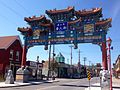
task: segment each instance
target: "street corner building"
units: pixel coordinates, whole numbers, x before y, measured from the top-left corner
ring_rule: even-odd
[[[0,37],[0,80],[4,80],[4,79],[6,75],[8,70],[11,69],[13,72],[14,80],[16,76],[16,72],[19,67],[20,67],[22,58],[22,44],[20,39],[19,36],[3,36],[5,37]]]
[[[113,74],[115,77],[120,79],[120,56],[119,54],[114,64],[113,65]]]

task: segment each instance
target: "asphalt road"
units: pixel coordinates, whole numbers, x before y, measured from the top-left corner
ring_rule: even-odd
[[[89,85],[89,82],[87,78],[83,78],[85,79],[58,79],[58,82],[48,83],[44,83],[37,85],[24,86],[20,87],[5,88],[0,88],[0,90],[85,90],[85,87],[86,89]],[[96,83],[100,82],[99,81],[99,79],[95,77],[96,78],[92,78],[90,82],[91,84]]]

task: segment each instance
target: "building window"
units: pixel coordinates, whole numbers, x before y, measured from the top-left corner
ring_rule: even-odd
[[[17,51],[16,54],[16,61],[19,61],[19,51]]]
[[[8,59],[13,60],[13,50],[10,50],[10,58]]]

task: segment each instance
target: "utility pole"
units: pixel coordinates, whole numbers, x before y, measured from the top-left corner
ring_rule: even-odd
[[[67,63],[69,64],[69,59],[67,59]]]
[[[83,62],[84,60],[84,75],[87,75],[86,67],[85,63],[87,59],[85,56]]]
[[[80,58],[80,54],[81,52],[79,48],[78,55],[78,65],[79,71],[80,73],[81,66],[80,63],[81,65]]]
[[[78,60],[80,66],[80,48],[78,54],[78,59],[79,61]]]
[[[70,45],[72,46],[68,46],[71,48],[71,66],[72,64],[72,47],[74,46]]]
[[[52,74],[52,79],[55,80],[54,75],[55,63],[54,59],[55,53],[55,45],[53,43],[53,66],[50,67],[54,67],[51,69],[53,69]]]
[[[50,42],[49,51],[49,56],[48,69],[48,73],[47,78],[49,81],[50,69],[50,65],[51,53],[51,44]]]
[[[54,65],[54,61],[55,51],[55,45],[53,43],[53,63]],[[53,69],[54,71],[54,67],[53,65]]]
[[[37,56],[37,61],[36,59],[37,63],[36,74],[36,79],[37,81],[38,73],[38,68],[39,60],[39,56]]]
[[[89,68],[90,66],[91,60],[90,62],[89,60]]]
[[[89,70],[93,70],[92,69],[90,66],[91,61],[89,61]]]
[[[71,65],[70,70],[71,68],[71,73],[70,77],[72,78],[73,77],[73,73],[72,62],[72,47],[74,46],[70,45],[72,46],[68,46],[71,48]]]
[[[84,60],[84,68],[85,66],[85,62],[87,59],[85,56],[83,62]]]

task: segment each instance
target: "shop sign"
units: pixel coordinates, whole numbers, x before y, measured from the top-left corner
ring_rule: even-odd
[[[36,62],[32,62],[31,60],[30,65],[30,66],[35,67],[37,67],[37,63]]]

